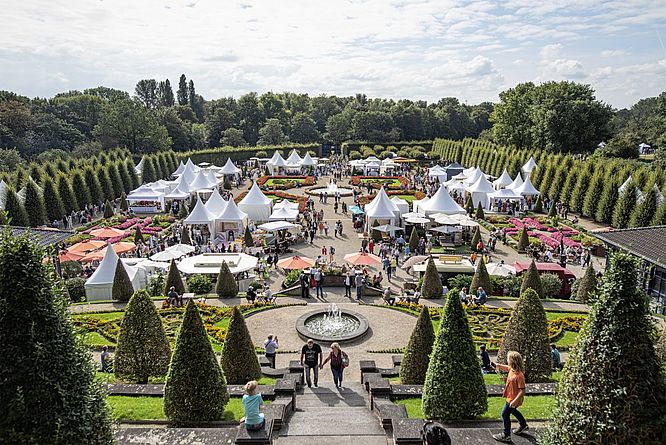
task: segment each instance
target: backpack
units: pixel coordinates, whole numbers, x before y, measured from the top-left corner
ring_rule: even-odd
[[[347,354],[343,351],[341,351],[342,359],[342,367],[345,368],[349,366],[349,358]]]

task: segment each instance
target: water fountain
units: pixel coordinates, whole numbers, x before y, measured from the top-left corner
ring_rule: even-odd
[[[302,316],[298,319],[296,328],[299,333],[304,339],[309,338],[322,342],[342,342],[354,340],[362,336],[367,332],[368,326],[367,320],[364,317],[357,313],[339,308],[335,303],[328,304],[327,310],[319,310],[308,313]]]
[[[342,196],[352,196],[352,189],[344,187],[339,187],[337,183],[332,179],[327,186],[323,188],[315,188],[306,190],[306,193],[318,196],[327,193],[329,198],[333,198],[337,192]]]

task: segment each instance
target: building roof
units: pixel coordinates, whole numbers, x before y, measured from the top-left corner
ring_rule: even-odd
[[[605,243],[617,248],[625,250],[656,265],[666,268],[666,226],[656,226],[652,227],[647,227],[617,230],[601,233],[594,233],[592,234]]]
[[[42,248],[57,244],[62,242],[75,234],[75,232],[55,229],[43,229],[31,228],[15,226],[11,226],[10,228],[12,236],[15,237],[23,234],[27,232],[32,239]]]

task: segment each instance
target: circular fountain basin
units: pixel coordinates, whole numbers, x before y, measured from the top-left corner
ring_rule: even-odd
[[[361,315],[355,312],[347,310],[342,310],[339,317],[332,317],[326,308],[307,313],[300,317],[296,323],[296,330],[303,339],[312,339],[319,342],[331,343],[336,342],[340,343],[355,340],[362,337],[367,333],[369,325],[367,319]]]
[[[329,197],[333,198],[337,192],[342,196],[351,196],[353,193],[352,189],[343,187],[338,187],[337,184],[330,184],[326,187],[306,189],[306,194],[318,196],[327,193]]]

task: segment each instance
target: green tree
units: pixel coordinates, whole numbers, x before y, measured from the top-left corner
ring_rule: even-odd
[[[507,356],[509,351],[517,351],[523,356],[525,363],[525,378],[527,382],[543,382],[548,380],[551,374],[552,362],[549,347],[548,324],[545,311],[539,296],[533,289],[529,288],[522,292],[510,317],[498,355],[498,362],[506,363]]]
[[[547,215],[549,218],[553,218],[557,216],[557,210],[556,203],[554,202],[552,202]],[[528,246],[529,244],[529,240],[527,244]]]
[[[165,283],[164,291],[164,295],[167,295],[171,287],[174,287],[176,292],[180,295],[183,295],[186,291],[186,289],[179,271],[177,267],[174,259],[172,259],[170,265],[167,277]]]
[[[609,223],[612,221],[613,211],[617,202],[619,194],[618,190],[619,184],[618,179],[607,178],[595,214],[595,221],[602,223]]]
[[[413,255],[415,253],[417,248],[418,248],[419,242],[420,239],[417,231],[415,227],[413,227],[411,233],[410,232],[409,245],[410,251]]]
[[[177,92],[177,100],[179,105],[188,105],[189,98],[186,75],[182,74],[179,80],[179,84]]]
[[[195,422],[218,421],[224,419],[224,408],[229,399],[225,377],[218,363],[202,321],[200,314],[194,302],[190,300],[187,305],[181,326],[177,337],[175,350],[172,357],[164,389],[164,412],[167,418],[175,422]]]
[[[584,201],[592,176],[589,168],[584,168],[580,173],[575,187],[573,191],[569,203],[571,212],[579,212],[582,210]]]
[[[130,180],[131,185],[130,188],[131,189],[138,187],[140,184],[139,177],[138,179],[137,174],[134,166],[131,160],[127,160],[126,162],[125,160],[125,169]]]
[[[68,214],[70,214],[74,211],[79,210],[79,205],[72,189],[72,185],[67,176],[63,173],[59,173],[56,177],[56,187],[61,200],[64,207],[64,211]],[[45,192],[44,192],[46,197],[46,190]]]
[[[149,377],[158,377],[167,375],[171,354],[171,349],[160,317],[153,302],[146,291],[141,290],[134,293],[126,307],[120,328],[114,360],[114,372],[117,378],[134,380],[147,385]]]
[[[465,205],[465,209],[468,215],[471,216],[474,211],[473,201],[471,195],[470,195],[467,200]]]
[[[244,138],[242,130],[235,128],[228,128],[222,132],[220,143],[225,146],[238,147],[243,146],[247,144]]]
[[[94,171],[91,167],[87,167],[84,171],[84,176],[86,188],[89,192],[91,201],[88,202],[91,204],[98,204],[104,200],[103,192],[99,183],[97,176]]]
[[[478,226],[477,226],[471,240],[470,245],[472,249],[476,251],[477,250],[477,246],[481,239],[480,227]]]
[[[529,246],[529,239],[528,232],[526,227],[523,227],[520,233],[518,242],[517,249],[520,252],[525,252],[527,247]],[[553,207],[554,209],[555,205],[553,202],[552,209]]]
[[[593,300],[597,287],[597,281],[596,272],[593,266],[591,264],[586,270],[579,284],[576,295],[576,300],[585,303],[589,303]]]
[[[46,177],[43,183],[43,194],[45,206],[47,220],[52,222],[56,220],[60,221],[65,213],[65,209],[56,185],[50,177]]]
[[[426,375],[428,368],[429,359],[435,339],[433,327],[428,307],[423,306],[405,351],[400,368],[400,377],[401,383],[406,385],[415,384],[422,385],[425,381]]]
[[[661,204],[658,207],[653,219],[651,223],[651,225],[655,226],[660,225],[666,225],[666,200],[662,200]]]
[[[259,131],[259,138],[257,142],[258,145],[279,145],[285,143],[287,139],[283,132],[282,127],[278,119],[271,118],[266,120],[265,124],[263,125]]]
[[[469,289],[469,294],[476,294],[477,289],[481,287],[485,290],[488,295],[491,295],[493,291],[493,287],[485,262],[483,258],[479,258]]]
[[[636,205],[637,197],[637,192],[638,190],[634,181],[631,181],[622,192],[619,197],[613,211],[612,222],[613,227],[617,229],[622,229],[628,227],[632,213]]]
[[[658,205],[657,200],[657,194],[655,188],[650,185],[645,193],[644,192],[643,198],[636,206],[631,214],[628,227],[645,227],[650,226],[651,222],[656,214]]]
[[[115,199],[115,193],[110,179],[107,171],[106,167],[102,166],[97,166],[97,178],[101,188],[102,194],[104,200],[111,200],[111,201]]]
[[[487,408],[487,394],[468,321],[457,292],[453,291],[448,294],[437,337],[433,347],[423,388],[422,403],[423,412],[426,418],[448,420],[470,419],[485,412]]]
[[[543,213],[543,203],[541,195],[539,195],[535,203],[534,210],[535,213]]]
[[[588,217],[594,217],[599,203],[599,199],[603,191],[604,183],[606,180],[606,175],[603,168],[599,167],[597,169],[592,177],[583,202],[582,213]]]
[[[189,232],[185,227],[182,232],[180,243],[183,244],[191,245],[192,243],[190,237]],[[181,206],[181,208],[184,208],[184,206]]]
[[[67,303],[61,296],[64,290],[49,277],[48,264],[43,263],[44,253],[27,235],[15,236],[6,231],[0,235],[0,280],[3,284],[0,293],[0,373],[3,377],[0,382],[0,436],[5,443],[68,445],[73,444],[113,444],[114,440],[104,391],[94,378],[95,370],[90,354],[76,338],[68,316]]]
[[[299,112],[293,117],[292,122],[290,135],[289,139],[294,142],[301,143],[316,142],[320,140],[320,135],[315,121],[307,114],[303,112]]]
[[[443,288],[440,276],[433,259],[430,255],[423,278],[421,293],[424,298],[441,298],[442,294]]]
[[[244,240],[245,246],[254,246],[254,241],[251,233],[249,229],[249,226],[246,226],[245,229],[244,236]]]
[[[236,305],[232,311],[221,357],[221,365],[228,382],[231,384],[243,384],[252,380],[258,380],[261,376],[261,370],[248,329],[243,316]]]
[[[653,343],[654,330],[645,294],[637,287],[637,262],[629,254],[619,253],[612,256],[598,298],[582,328],[575,346],[571,351],[559,383],[553,419],[548,425],[542,440],[547,445],[567,443],[580,444],[591,442],[621,444],[625,443],[660,444],[666,436],[666,382],[663,377]]]
[[[217,278],[216,289],[216,294],[221,298],[233,298],[237,296],[238,292],[238,285],[235,278],[229,269],[227,263],[223,261],[220,268],[220,271]]]
[[[42,192],[34,181],[28,180],[25,187],[25,200],[24,205],[28,218],[28,225],[32,227],[40,226],[46,224],[46,212]]]
[[[484,211],[482,207],[481,202],[479,202],[476,209],[475,218],[478,220],[484,220],[485,218],[485,216]]]
[[[107,175],[110,179],[113,195],[113,197],[120,197],[124,192],[124,186],[118,170],[118,163],[111,163],[107,165]]]
[[[538,294],[540,298],[545,298],[543,288],[539,274],[534,260],[533,259],[527,271],[524,273],[523,280],[521,286],[521,294],[525,292],[528,289],[532,289]]]
[[[95,127],[93,133],[106,148],[121,146],[127,147],[132,153],[138,153],[164,150],[170,148],[172,142],[165,127],[159,123],[153,112],[130,100],[121,100],[105,104],[98,123]]]
[[[107,200],[105,203],[103,217],[106,219],[113,217],[114,213],[113,208],[109,201]]]
[[[134,292],[133,286],[128,274],[121,260],[118,259],[112,287],[112,299],[118,301],[124,302],[129,301]]]
[[[151,156],[144,156],[143,160],[144,160],[142,172],[142,179],[144,183],[151,183],[157,181],[158,177],[153,159]]]
[[[15,191],[11,187],[6,191],[5,210],[10,224],[14,226],[22,226],[24,227],[29,225],[28,215],[23,205],[20,201]]]
[[[127,212],[129,208],[129,204],[128,203],[127,198],[124,192],[122,192],[120,196],[120,206],[119,206],[121,211]]]

